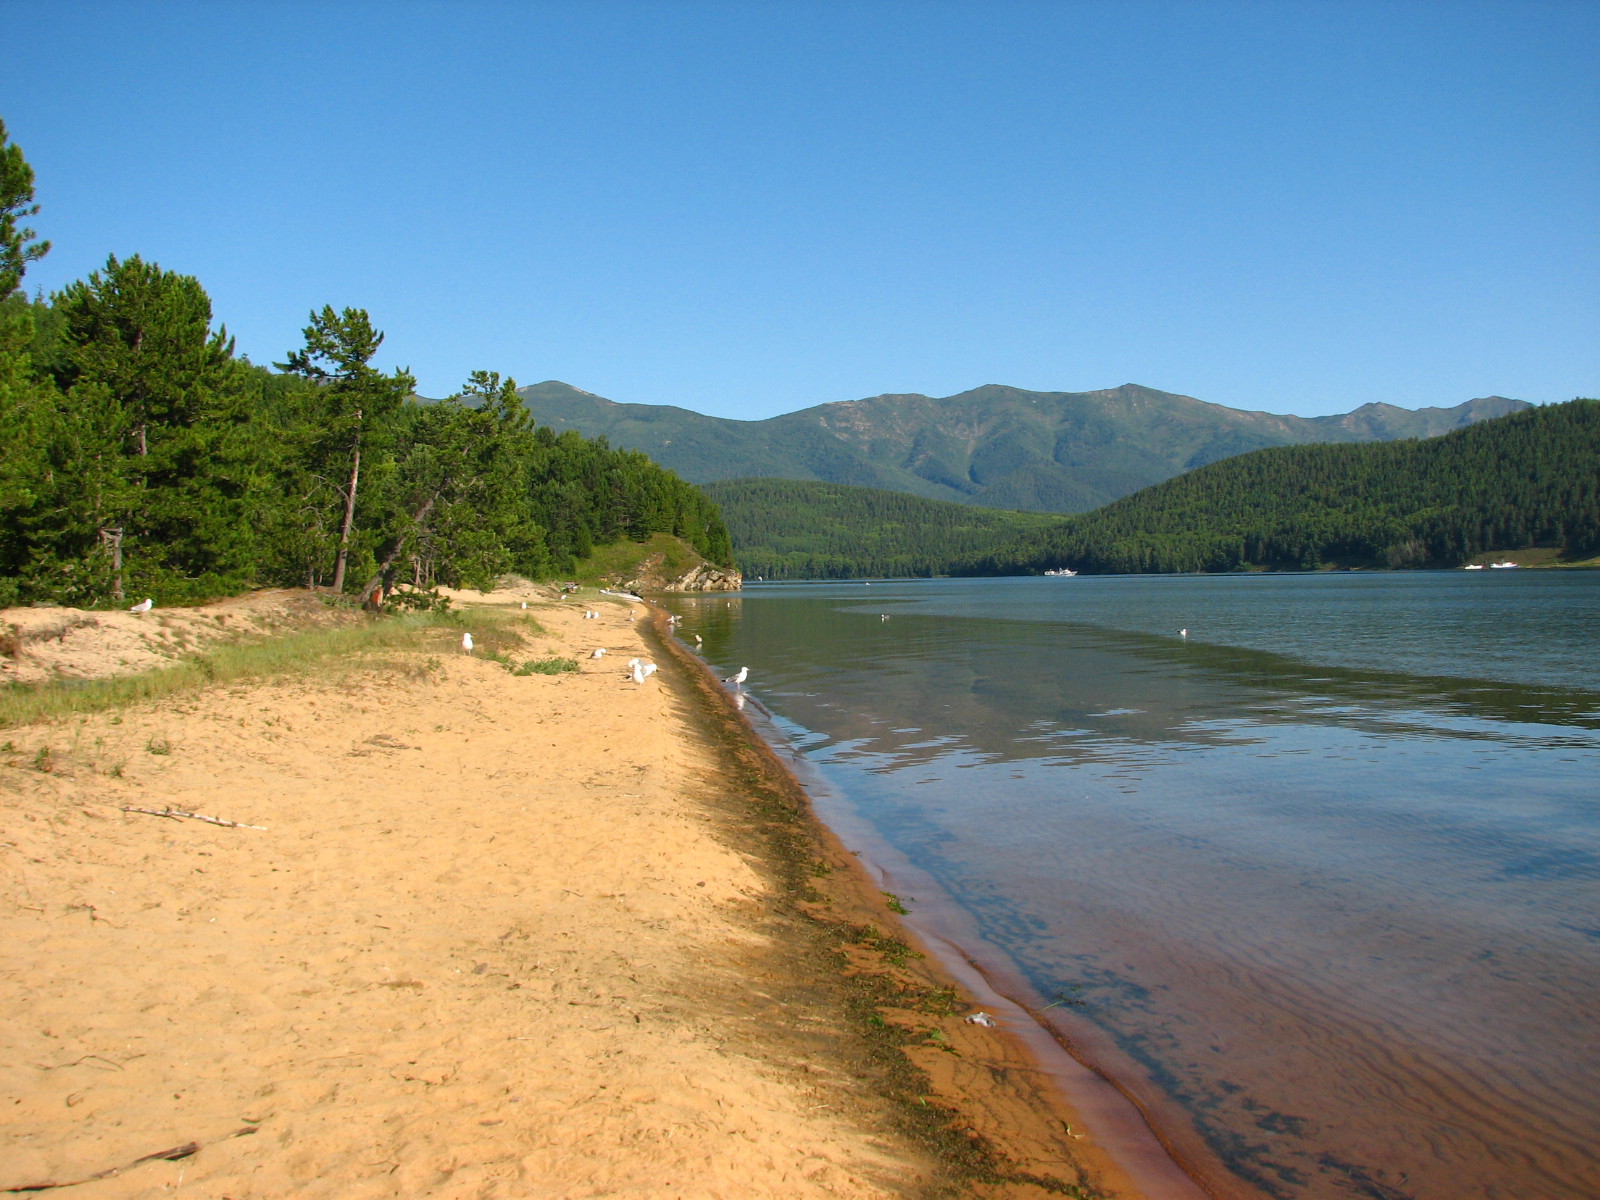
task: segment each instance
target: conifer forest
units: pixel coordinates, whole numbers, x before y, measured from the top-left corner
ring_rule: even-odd
[[[265,585],[326,587],[364,601],[395,591],[426,594],[435,585],[487,587],[502,573],[545,579],[569,574],[595,547],[663,532],[678,536],[715,564],[732,564],[732,543],[715,506],[698,490],[635,451],[533,425],[509,378],[475,370],[456,394],[436,403],[419,399],[407,371],[384,372],[372,364],[385,337],[363,308],[326,305],[310,313],[302,341],[269,369],[238,354],[199,280],[140,258],[111,256],[90,276],[48,296],[26,293],[25,270],[50,249],[29,224],[38,212],[32,169],[0,123],[0,552],[0,606],[44,600],[92,608],[155,595],[164,603],[200,600]]]

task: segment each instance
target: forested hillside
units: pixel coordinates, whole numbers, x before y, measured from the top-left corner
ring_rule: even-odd
[[[1311,569],[1333,565],[1369,567],[1455,566],[1483,553],[1549,546],[1572,558],[1600,553],[1600,401],[1577,400],[1492,420],[1436,439],[1380,443],[1284,447],[1255,451],[1193,471],[1090,513],[1067,517],[984,509],[845,485],[771,479],[736,480],[706,485],[726,516],[739,562],[747,574],[773,579],[1035,573],[1064,565],[1088,573]]]
[[[1066,513],[1087,511],[1187,470],[1251,450],[1276,445],[1428,437],[1528,407],[1521,401],[1489,396],[1448,408],[1409,410],[1386,404],[1367,404],[1347,414],[1313,418],[1244,411],[1132,384],[1085,393],[1039,392],[993,384],[943,398],[907,393],[825,404],[759,421],[718,419],[677,407],[618,403],[550,380],[520,390],[538,421],[633,447],[698,483],[750,477],[777,477],[879,488],[994,509]]]
[[[1558,548],[1571,558],[1600,553],[1600,400],[1581,399],[1506,416],[1435,439],[1358,445],[1293,446],[1262,450],[1209,465],[956,566],[957,574],[1029,573],[1063,565],[1088,573],[1221,571],[1255,568],[1312,569],[1326,565],[1378,567],[1456,566],[1481,553],[1541,546]]]
[[[1054,526],[1059,519],[1043,514],[1001,511],[919,498],[899,492],[806,481],[764,478],[727,481],[705,485],[705,491],[718,504],[732,536],[738,563],[745,576],[775,579],[854,578],[868,576],[914,577],[948,573],[952,565],[990,550],[1000,542]]]
[[[22,289],[25,269],[50,248],[23,223],[36,213],[32,170],[0,126],[0,553],[0,606],[43,599],[90,607],[152,596],[164,601],[228,594],[256,584],[328,586],[364,599],[398,585],[484,584],[508,570],[538,578],[567,573],[597,545],[664,532],[678,535],[716,564],[731,564],[731,541],[713,502],[639,452],[534,425],[509,378],[475,371],[456,397],[418,405],[407,372],[380,373],[371,363],[384,339],[363,309],[322,307],[275,372],[239,357],[199,281],[140,259],[110,257],[103,268],[47,298],[28,299]]]

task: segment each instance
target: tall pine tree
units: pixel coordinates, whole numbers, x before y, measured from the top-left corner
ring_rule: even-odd
[[[365,309],[345,308],[340,314],[329,305],[314,313],[304,331],[305,344],[278,366],[318,384],[314,424],[318,432],[307,447],[314,473],[335,484],[343,501],[332,584],[336,592],[344,589],[356,523],[363,454],[386,449],[393,415],[415,387],[415,380],[404,368],[386,376],[370,364],[385,336],[374,328]]]

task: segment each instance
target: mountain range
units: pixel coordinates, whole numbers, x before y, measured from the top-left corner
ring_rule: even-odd
[[[1530,407],[1526,402],[1491,395],[1452,407],[1410,410],[1383,403],[1368,403],[1346,414],[1309,418],[1240,410],[1134,384],[1092,392],[1038,392],[991,384],[946,398],[901,393],[830,403],[754,422],[712,417],[677,407],[615,402],[554,380],[518,390],[536,422],[640,451],[694,484],[755,476],[849,484],[992,508],[1061,513],[1086,511],[1191,469],[1255,449],[1291,444],[1382,441],[1435,436]]]

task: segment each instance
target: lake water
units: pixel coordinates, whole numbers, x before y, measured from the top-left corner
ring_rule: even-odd
[[[824,818],[897,871],[911,908],[950,913],[967,952],[1140,1101],[1168,1142],[1220,1193],[1304,1200],[1594,1199],[1600,1189],[1600,573],[1491,572],[1097,578],[755,586],[739,596],[675,597],[683,636],[719,668],[751,667],[747,692],[812,770]]]

